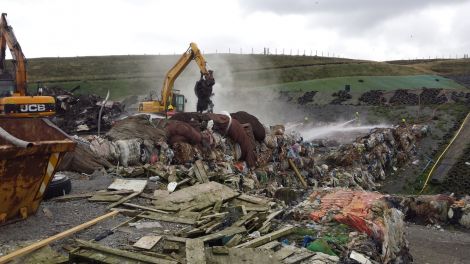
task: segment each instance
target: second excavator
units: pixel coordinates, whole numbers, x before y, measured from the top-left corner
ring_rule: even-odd
[[[213,104],[210,98],[212,95],[212,88],[215,82],[212,70],[208,70],[206,61],[201,52],[195,43],[190,43],[188,50],[184,53],[182,55],[176,63],[166,74],[161,92],[161,99],[145,101],[139,104],[139,112],[150,113],[159,113],[170,114],[174,112],[184,112],[185,104],[186,100],[183,94],[180,94],[178,90],[173,90],[174,82],[192,60],[196,61],[201,73],[201,79],[196,83],[195,90],[196,96],[198,97],[197,112],[207,111],[212,112]]]

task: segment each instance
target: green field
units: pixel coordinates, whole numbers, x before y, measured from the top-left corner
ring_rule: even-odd
[[[329,78],[295,82],[290,82],[271,86],[272,88],[279,89],[283,91],[302,92],[308,91],[329,92],[344,89],[345,85],[349,84],[352,92],[360,92],[360,93],[371,90],[386,90],[406,89],[435,88],[458,89],[465,89],[463,86],[450,79],[435,75],[410,75],[406,76],[365,76],[343,77]]]

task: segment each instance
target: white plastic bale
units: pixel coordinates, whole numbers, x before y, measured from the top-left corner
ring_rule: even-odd
[[[130,165],[135,165],[139,163],[141,155],[141,151],[140,147],[142,142],[138,139],[131,139],[129,140],[120,140],[116,141],[116,145],[118,146],[120,155],[119,159],[122,166],[126,167]]]

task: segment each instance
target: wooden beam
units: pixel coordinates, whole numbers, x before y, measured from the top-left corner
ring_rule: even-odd
[[[123,205],[130,207],[141,209],[154,212],[166,214],[169,214],[169,212],[161,210],[160,210],[153,208],[130,203],[123,203]]]
[[[118,201],[107,206],[107,209],[110,209],[119,205],[126,202],[134,197],[138,196],[139,194],[140,196],[140,192],[134,192],[129,195],[125,197],[124,197]]]
[[[295,227],[291,226],[289,226],[265,235],[254,239],[245,243],[235,246],[235,248],[252,248],[257,247],[287,235],[290,234],[295,231]]]
[[[186,243],[186,256],[187,264],[205,264],[206,262],[205,254],[204,249],[204,243],[202,240],[198,239],[188,239]]]
[[[272,241],[268,243],[258,247],[256,248],[267,249],[273,249],[281,245],[281,243],[277,241]]]
[[[288,159],[288,161],[291,167],[294,171],[296,175],[301,182],[304,188],[308,188],[308,186],[303,176],[302,176],[292,160],[293,159]]]
[[[91,197],[95,195],[111,195],[128,194],[134,192],[130,190],[120,190],[116,191],[102,191],[83,193],[77,194],[73,194],[62,196],[56,197],[50,200],[53,201],[62,202],[77,199],[82,199]]]
[[[113,216],[117,215],[120,212],[113,211],[101,216],[82,224],[60,233],[45,239],[32,244],[26,247],[22,248],[0,258],[0,263],[5,263],[23,255],[27,254],[33,251],[49,244],[55,241],[62,239],[75,233],[91,226],[97,223]]]
[[[219,239],[224,237],[226,236],[230,236],[241,233],[246,232],[246,228],[244,226],[240,227],[234,227],[232,226],[216,233],[207,235],[205,236],[199,237],[203,242],[207,242],[213,240]]]
[[[132,252],[108,247],[95,243],[77,239],[75,240],[84,247],[92,249],[110,254],[119,256],[135,260],[140,261],[144,263],[149,263],[170,264],[175,264],[178,262],[174,261],[170,261],[165,259],[161,259]]]
[[[147,211],[139,215],[138,216],[138,217],[143,218],[156,220],[160,221],[177,223],[186,224],[192,225],[196,223],[196,220],[188,218],[181,217],[176,215],[162,214]]]

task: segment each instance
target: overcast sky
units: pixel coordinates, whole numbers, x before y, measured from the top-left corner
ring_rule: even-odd
[[[236,51],[250,52],[260,52],[268,46],[273,54],[277,48],[278,53],[304,53],[333,54],[343,57],[378,60],[459,56],[470,53],[470,0],[255,0],[169,0],[165,1],[135,0],[2,0],[0,11],[6,13],[27,58],[40,57],[135,54],[165,54],[182,53],[191,41],[196,42],[205,53]]]

